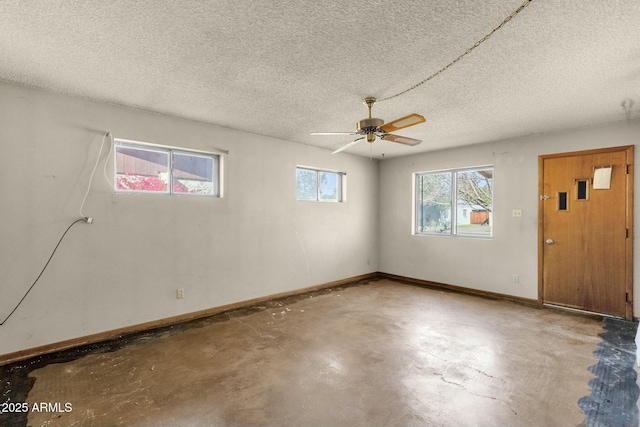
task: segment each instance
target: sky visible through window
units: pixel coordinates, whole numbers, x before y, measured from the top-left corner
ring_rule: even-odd
[[[296,196],[297,200],[342,202],[342,174],[340,173],[298,167],[296,173]]]

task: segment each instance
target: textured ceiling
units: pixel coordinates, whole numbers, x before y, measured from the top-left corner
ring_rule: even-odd
[[[383,99],[412,87],[455,59],[498,25],[522,4],[523,0],[395,0],[357,0],[257,2],[253,0],[172,1],[156,0],[66,1],[53,3],[48,0],[0,0],[0,80],[167,114],[322,147],[333,150],[353,140],[351,136],[309,136],[313,131],[353,131],[356,122],[368,114],[361,100],[368,95]],[[396,133],[424,141],[415,148],[378,140],[371,145],[362,141],[346,151],[365,156],[388,157],[628,119],[621,103],[633,99],[632,120],[640,115],[640,0],[535,0],[493,36],[444,72],[410,92],[374,105],[374,116],[388,121],[415,112],[424,115],[428,122]]]

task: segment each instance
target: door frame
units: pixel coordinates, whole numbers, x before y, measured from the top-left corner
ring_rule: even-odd
[[[634,176],[634,145],[629,146],[621,146],[571,152],[540,155],[538,159],[539,166],[538,169],[538,303],[544,304],[544,285],[543,281],[544,275],[543,255],[544,247],[544,202],[541,198],[544,191],[544,161],[547,159],[588,155],[626,151],[627,161],[626,190],[626,225],[628,236],[626,240],[625,257],[625,263],[626,313],[625,317],[633,321],[633,243],[634,239],[633,216]]]

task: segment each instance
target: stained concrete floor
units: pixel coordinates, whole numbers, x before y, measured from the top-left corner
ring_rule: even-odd
[[[28,412],[28,426],[432,426],[578,426],[586,420],[577,402],[591,393],[588,383],[595,376],[587,369],[598,361],[593,357],[603,331],[601,319],[549,309],[419,287],[386,280],[375,281],[285,299],[144,336],[97,351],[60,359],[30,371],[25,400],[30,404],[41,402],[71,403],[70,413]]]

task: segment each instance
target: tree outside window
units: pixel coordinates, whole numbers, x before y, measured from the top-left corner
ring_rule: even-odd
[[[416,219],[415,230],[416,234],[463,235],[492,237],[493,219],[493,167],[482,168],[421,173],[416,174]]]
[[[341,202],[343,198],[342,195],[342,173],[318,170],[298,167],[296,173],[296,190],[297,200],[318,201]]]

